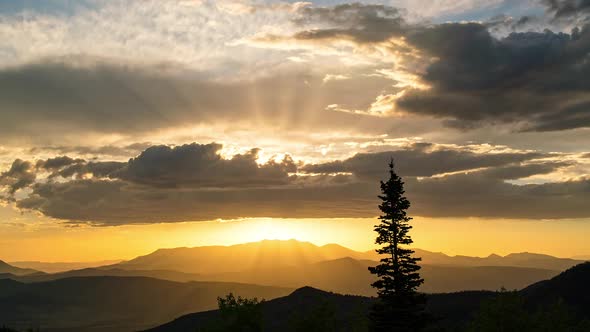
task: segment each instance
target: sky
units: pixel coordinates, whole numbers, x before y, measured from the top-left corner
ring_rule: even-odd
[[[357,250],[372,250],[380,181],[387,176],[387,161],[393,158],[412,205],[415,247],[428,250],[479,256],[527,251],[567,257],[590,254],[590,247],[583,235],[590,233],[590,4],[579,0],[406,0],[349,2],[332,0],[306,2],[250,0],[48,0],[42,1],[18,0],[0,2],[0,260],[80,261],[130,258],[164,247],[243,243],[268,238],[297,239],[318,244],[338,243]]]

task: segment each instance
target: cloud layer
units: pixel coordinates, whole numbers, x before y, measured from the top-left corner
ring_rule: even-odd
[[[194,143],[181,146],[152,146],[127,162],[89,161],[63,156],[31,163],[17,159],[11,168],[2,174],[4,188],[21,209],[38,211],[47,216],[76,223],[83,222],[108,225],[114,224],[188,221],[252,217],[317,218],[340,217],[372,217],[377,214],[376,201],[379,180],[385,178],[387,161],[394,157],[400,174],[405,177],[408,195],[413,202],[412,213],[419,216],[446,217],[546,218],[550,219],[590,217],[590,209],[586,204],[590,194],[590,181],[585,178],[539,184],[516,184],[510,181],[541,175],[551,174],[576,164],[565,156],[533,152],[509,152],[479,153],[464,147],[448,147],[431,144],[414,144],[402,149],[383,152],[358,154],[348,159],[320,164],[301,165],[290,157],[258,163],[257,149],[225,158],[220,155],[221,145],[212,143],[203,145]],[[26,190],[18,196],[13,194],[22,189]],[[527,208],[534,203],[536,208]]]

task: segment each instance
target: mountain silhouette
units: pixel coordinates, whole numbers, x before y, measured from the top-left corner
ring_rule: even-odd
[[[264,241],[227,246],[205,246],[201,247],[160,249],[152,253],[124,262],[109,267],[115,268],[141,270],[174,270],[188,273],[209,274],[239,272],[255,268],[263,269],[290,266],[297,267],[303,265],[349,257],[358,260],[370,260],[377,261],[380,257],[372,250],[364,252],[355,251],[339,245],[333,244],[318,246],[311,243],[294,240],[262,240]],[[421,265],[478,266],[509,266],[561,271],[583,262],[567,258],[559,258],[547,255],[525,253],[511,254],[503,257],[495,254],[485,257],[453,256],[419,249],[415,249],[417,256],[422,258]]]
[[[142,275],[176,281],[205,280],[239,282],[297,288],[307,285],[340,293],[370,296],[376,294],[369,284],[374,281],[367,268],[374,265],[379,258],[375,251],[359,252],[334,244],[318,246],[311,243],[292,240],[263,240],[265,241],[228,246],[208,246],[202,247],[161,249],[147,255],[114,265],[98,268],[103,271],[80,271],[78,275]],[[575,260],[559,258],[546,255],[522,253],[504,256],[492,255],[485,257],[453,256],[416,249],[416,255],[422,257],[422,274],[426,281],[420,290],[429,293],[468,290],[496,290],[502,287],[510,289],[520,289],[532,283],[550,278],[562,271],[580,262]],[[133,270],[146,272],[126,273],[121,270]],[[179,271],[176,275],[170,271]],[[27,278],[31,281],[36,278]]]
[[[217,296],[232,292],[246,296],[271,299],[291,293],[293,289],[232,283],[200,282],[181,283],[142,277],[81,277],[79,278],[68,278],[47,282],[23,283],[8,279],[0,280],[0,326],[4,325],[23,330],[33,327],[44,330],[75,331],[131,331],[148,328],[190,312],[215,309]]]
[[[590,316],[590,261],[582,264],[575,266],[567,270],[555,277],[549,280],[541,281],[524,288],[521,292],[526,298],[531,307],[550,305],[560,300],[578,313],[583,315]]]
[[[89,268],[93,268],[108,265],[117,264],[123,260],[105,260],[107,261],[83,262],[51,262],[29,261],[22,261],[10,262],[11,265],[17,267],[27,269],[32,269],[43,272],[48,273],[58,273],[73,270],[77,270]]]
[[[17,276],[31,275],[32,274],[39,273],[41,272],[33,269],[25,268],[21,268],[14,266],[11,265],[1,260],[0,261],[0,274],[9,274]]]
[[[85,268],[87,269],[73,270],[64,272],[49,274],[39,274],[41,273],[21,276],[17,276],[10,274],[0,274],[0,279],[11,279],[25,283],[50,281],[67,278],[80,277],[99,277],[104,276],[127,277],[146,277],[178,282],[199,281],[206,281],[210,280],[197,274],[193,274],[176,271],[160,270],[125,270],[118,268]]]
[[[365,254],[334,244],[322,246],[317,246],[311,243],[292,240],[263,240],[263,241],[227,246],[208,246],[189,248],[160,249],[150,254],[138,257],[129,261],[114,265],[123,269],[160,270],[173,270],[201,274],[208,273],[238,272],[255,267],[265,268],[289,266],[296,266],[333,259],[347,257],[364,258]]]
[[[334,327],[336,331],[354,331],[355,326],[351,322],[357,321],[364,316],[373,300],[367,297],[344,295],[332,293],[309,287],[303,287],[296,290],[287,296],[268,301],[261,304],[263,313],[264,327],[266,331],[293,331],[294,320],[298,317],[310,314],[321,306],[328,307],[334,314]],[[171,322],[146,331],[153,332],[170,332],[191,331],[214,324],[215,320],[219,318],[219,312],[216,310],[205,312],[189,314],[176,319]]]

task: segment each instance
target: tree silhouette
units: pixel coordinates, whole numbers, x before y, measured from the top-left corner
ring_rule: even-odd
[[[381,246],[377,251],[382,257],[379,264],[375,267],[368,267],[371,273],[376,275],[380,278],[371,285],[378,290],[378,300],[371,310],[370,315],[371,323],[370,330],[375,331],[420,331],[426,326],[426,317],[424,310],[426,300],[424,295],[417,292],[418,288],[423,282],[418,272],[421,267],[416,263],[421,259],[412,256],[414,251],[405,247],[413,243],[408,233],[412,227],[408,224],[412,218],[407,216],[406,210],[410,207],[410,203],[404,195],[403,180],[395,173],[392,159],[389,164],[389,180],[385,182],[381,181],[381,193],[379,197],[382,201],[378,208],[382,211],[379,224],[375,225],[374,229],[377,233],[376,244]]]
[[[224,297],[217,297],[220,319],[214,322],[214,326],[197,329],[198,332],[232,332],[236,331],[251,332],[259,332],[263,331],[263,318],[261,306],[264,300],[259,301],[257,298],[247,299],[249,298],[235,297],[233,293],[230,293]]]

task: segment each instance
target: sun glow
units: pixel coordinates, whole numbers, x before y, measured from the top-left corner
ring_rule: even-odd
[[[239,235],[239,237],[243,238],[245,242],[265,240],[285,240],[294,239],[302,241],[309,240],[309,234],[306,234],[305,230],[291,223],[283,222],[281,220],[264,219],[260,220],[254,220],[249,230]]]

